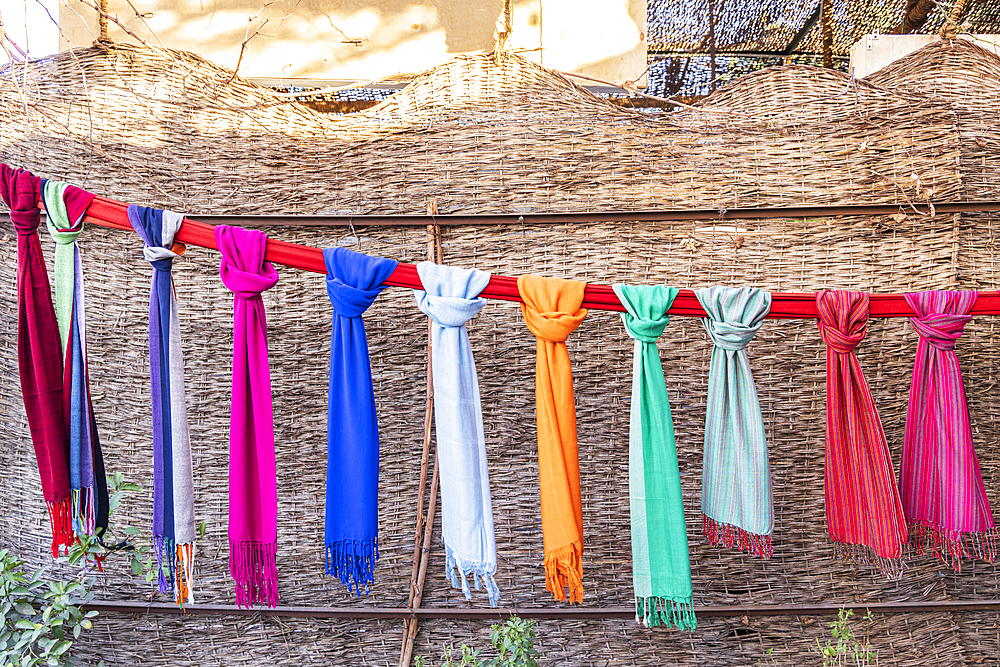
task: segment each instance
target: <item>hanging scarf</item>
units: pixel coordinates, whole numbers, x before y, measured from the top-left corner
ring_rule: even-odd
[[[618,284],[612,288],[627,311],[621,316],[628,335],[634,339],[633,370],[629,439],[629,491],[632,541],[632,565],[637,621],[648,627],[665,626],[694,630],[696,626],[693,604],[689,551],[674,431],[663,370],[656,342],[669,322],[667,312],[679,292],[676,288],[659,286],[633,286]]]
[[[522,275],[517,280],[518,291],[524,302],[520,307],[529,330],[536,335],[536,409],[541,508],[547,590],[558,600],[566,599],[565,588],[569,588],[569,602],[581,602],[583,597],[582,572],[583,532],[576,420],[571,368],[565,339],[586,318],[587,310],[581,308],[586,282]]]
[[[47,215],[47,228],[55,243],[55,305],[64,365],[63,396],[63,412],[65,428],[69,442],[69,472],[72,501],[71,516],[76,533],[103,537],[108,525],[109,504],[105,471],[89,387],[85,317],[85,296],[81,259],[76,240],[83,228],[83,214],[95,196],[61,182],[41,180],[41,192]],[[67,200],[73,205],[78,214],[71,220]]]
[[[361,316],[385,287],[382,283],[396,268],[398,261],[370,256],[339,247],[323,249],[323,254],[327,269],[326,286],[333,309],[328,397],[328,439],[325,531],[326,573],[339,577],[341,583],[360,596],[362,587],[367,591],[374,580],[373,573],[374,562],[378,557],[378,487],[379,445],[378,426],[366,333]]]
[[[869,309],[869,296],[863,292],[824,290],[816,293],[816,299],[821,337],[827,345],[827,414],[825,492],[828,529],[841,557],[868,563],[874,561],[882,573],[892,579],[902,575],[901,553],[908,534],[884,432],[874,401],[854,350],[865,336]]]
[[[229,513],[230,571],[234,580],[237,605],[248,607],[258,603],[276,607],[279,600],[277,588],[276,550],[277,494],[271,387],[268,358],[266,317],[261,293],[277,284],[278,273],[264,258],[268,236],[260,231],[220,225],[214,229],[216,243],[222,255],[220,274],[223,283],[234,293],[232,406],[230,430],[230,502]]]
[[[720,544],[768,558],[772,555],[771,535],[774,525],[773,501],[766,440],[761,410],[746,350],[770,309],[771,294],[752,287],[735,288],[713,287],[696,290],[695,294],[708,316],[701,321],[714,345],[710,365],[707,402],[702,495],[703,533],[714,546]]]
[[[442,538],[446,553],[446,570],[454,587],[459,586],[456,571],[461,575],[461,586],[467,600],[472,598],[467,577],[472,574],[477,591],[482,581],[492,607],[497,607],[499,591],[494,578],[497,567],[496,549],[479,385],[466,322],[477,314],[486,303],[486,299],[476,297],[489,284],[490,274],[479,270],[448,267],[425,261],[416,266],[424,290],[415,290],[418,308],[434,321],[431,336],[433,390],[438,459],[441,470]]]
[[[69,475],[69,444],[63,416],[63,368],[58,327],[47,274],[37,230],[40,220],[40,214],[37,205],[40,194],[40,180],[28,171],[12,169],[0,163],[0,194],[10,209],[10,217],[17,234],[18,367],[26,415],[39,468],[41,483],[50,518],[52,537],[52,556],[57,557],[60,546],[68,548],[74,541],[71,519],[72,499]]]
[[[954,346],[971,316],[967,315],[979,295],[974,291],[927,291],[905,294],[906,300],[918,316],[909,320],[919,335],[910,395],[900,476],[901,499],[911,538],[921,554],[928,548],[936,557],[960,570],[961,558],[977,556],[992,562],[996,555],[997,534],[973,444],[965,391]]]
[[[192,573],[195,533],[192,461],[184,387],[184,371],[177,303],[171,273],[173,259],[179,256],[170,250],[174,236],[182,224],[183,216],[173,212],[129,205],[127,212],[130,223],[144,242],[143,258],[153,266],[149,311],[149,355],[153,422],[154,482],[153,537],[158,567],[160,592],[173,595],[177,604],[193,603]]]

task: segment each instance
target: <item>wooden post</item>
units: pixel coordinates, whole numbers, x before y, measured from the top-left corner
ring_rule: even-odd
[[[823,67],[833,69],[833,56],[832,54],[833,40],[832,4],[831,0],[821,0],[821,24],[822,46]]]
[[[427,383],[425,407],[424,434],[418,493],[414,551],[408,600],[408,608],[419,608],[422,598],[423,585],[426,572],[435,512],[438,481],[438,463],[436,453],[432,477],[429,507],[425,521],[423,510],[429,459],[433,413],[433,400],[432,349],[431,336],[433,323],[428,317],[427,364]],[[416,617],[404,618],[404,634],[399,667],[409,667],[418,624]],[[440,224],[428,224],[427,229],[427,261],[442,261]],[[437,216],[437,199],[428,200],[427,211],[428,216]]]

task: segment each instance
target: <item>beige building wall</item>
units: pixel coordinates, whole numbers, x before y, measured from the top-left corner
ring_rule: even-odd
[[[195,52],[221,65],[234,69],[239,61],[239,74],[249,78],[365,81],[423,71],[456,55],[493,49],[505,22],[504,0],[153,0],[130,0],[108,0],[108,12],[137,37],[150,43]],[[548,67],[618,83],[641,76],[646,67],[646,0],[511,0],[512,32],[507,44]],[[61,48],[89,46],[99,35],[98,13],[79,0],[60,0]],[[108,33],[114,41],[136,41],[112,21]]]

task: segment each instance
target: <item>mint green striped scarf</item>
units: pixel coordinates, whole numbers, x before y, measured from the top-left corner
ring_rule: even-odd
[[[711,358],[708,386],[702,491],[703,532],[710,543],[752,553],[766,559],[772,556],[771,536],[774,526],[772,492],[765,432],[759,401],[745,348],[759,329],[771,305],[771,294],[756,288],[711,287],[697,290],[695,294],[708,316],[701,320],[714,346]]]
[[[626,309],[622,317],[627,333],[635,340],[629,442],[629,489],[631,518],[633,581],[636,603],[637,621],[648,627],[662,626],[692,629],[696,628],[687,536],[674,433],[665,381],[656,341],[669,321],[667,312],[679,291],[673,287],[613,285],[613,289]]]

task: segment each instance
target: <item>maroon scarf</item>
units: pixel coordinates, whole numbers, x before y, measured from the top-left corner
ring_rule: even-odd
[[[71,520],[71,492],[69,478],[69,446],[63,418],[63,369],[60,338],[47,274],[37,230],[41,215],[37,207],[40,191],[40,179],[26,170],[14,170],[0,163],[0,194],[11,210],[11,221],[17,233],[17,283],[18,325],[17,348],[20,380],[27,419],[37,459],[44,497],[48,507],[53,538],[52,551],[54,557],[58,555],[59,547],[72,545],[74,539]]]

